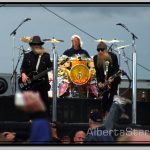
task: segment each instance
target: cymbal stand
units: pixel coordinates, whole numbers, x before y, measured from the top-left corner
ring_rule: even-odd
[[[133,80],[132,85],[132,102],[133,100],[132,109],[132,124],[136,124],[137,115],[136,112],[136,105],[137,93],[136,88],[137,90],[137,58],[136,60],[137,56],[135,44],[135,40],[139,38],[127,28],[124,24],[119,24],[130,33],[132,37],[132,46],[133,50],[132,57],[133,61],[132,62],[132,82]]]
[[[131,78],[132,74],[131,76],[131,72],[129,66],[128,60],[126,56],[126,54],[124,50],[124,48],[122,48],[122,50],[124,61],[126,64],[127,65],[130,77]]]
[[[53,100],[52,115],[52,119],[53,123],[55,121],[57,121],[57,83],[58,69],[57,61],[58,59],[58,55],[56,50],[55,45],[56,44],[52,43],[52,47],[53,57]]]

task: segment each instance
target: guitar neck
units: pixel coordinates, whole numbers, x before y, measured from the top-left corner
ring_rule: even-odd
[[[43,76],[49,71],[52,69],[50,68],[46,70],[45,70],[32,78],[31,81],[31,82],[37,80]]]
[[[112,75],[111,78],[112,80],[119,76],[120,76],[121,72],[121,70],[119,70],[116,74]],[[108,79],[104,84],[105,87],[108,83]]]

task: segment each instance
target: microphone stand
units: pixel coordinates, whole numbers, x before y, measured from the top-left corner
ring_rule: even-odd
[[[11,79],[12,87],[11,86],[12,90],[12,94],[15,94],[16,90],[16,86],[15,84],[15,88],[14,90],[14,85],[16,82],[16,78],[17,74],[16,76],[17,73],[14,66],[15,60],[15,39],[16,33],[19,28],[25,21],[24,19],[17,27],[17,28],[13,30],[10,34],[11,37],[12,35],[13,41],[13,45],[12,52],[13,50],[12,54],[12,58],[13,68],[12,72],[13,72]]]
[[[23,51],[19,56],[18,60],[12,75],[10,79],[11,81],[14,77],[15,75],[15,79],[14,83],[15,87],[15,92],[17,89],[17,85],[16,87],[17,83],[17,79],[16,81],[17,77],[17,71],[16,71],[18,67],[18,65],[21,59],[21,57],[24,53]]]
[[[126,54],[124,50],[124,48],[122,49],[124,61],[126,64],[127,65],[130,77],[131,78],[132,74],[131,76],[131,72],[129,66],[128,60],[126,56]]]
[[[57,52],[55,48],[55,44],[53,43],[52,44],[53,59],[53,100],[52,115],[52,120],[53,122],[57,121],[57,82],[58,70],[57,59],[58,61],[58,56]]]
[[[136,60],[137,56],[135,45],[135,40],[138,39],[136,35],[135,37],[135,34],[131,32],[130,31],[125,25],[121,24],[120,25],[124,28],[131,34],[132,38],[132,45],[133,49],[132,60],[133,58],[132,65],[132,81],[133,79],[132,86],[132,98],[133,102],[132,107],[132,124],[136,124],[137,119],[136,108],[136,104],[137,94],[136,90],[137,88],[137,58]]]

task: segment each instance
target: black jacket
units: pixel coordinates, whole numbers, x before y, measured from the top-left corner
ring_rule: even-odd
[[[118,69],[119,71],[119,66],[118,62],[117,55],[113,54],[115,53],[109,52],[110,55],[112,60],[112,63],[109,64],[108,69],[108,78],[116,73],[117,73]],[[94,60],[94,64],[96,72],[96,76],[98,84],[100,82],[104,83],[105,79],[104,70],[103,66],[99,66],[98,68],[97,63],[97,55],[95,55],[93,59]],[[118,76],[116,79],[115,77],[113,84],[119,84],[121,80],[120,76],[119,78]]]
[[[24,55],[23,61],[21,67],[21,73],[26,73],[24,74],[29,75],[31,72],[36,71],[36,67],[39,55],[38,54],[34,54],[33,51],[30,52]],[[51,68],[52,66],[52,62],[50,60],[50,55],[48,53],[44,53],[41,57],[40,63],[38,69],[38,73],[42,72],[48,68]],[[48,89],[49,87],[48,77],[47,72],[44,77],[45,79],[45,85]]]
[[[90,56],[87,51],[81,48],[78,50],[74,50],[74,48],[71,48],[67,50],[62,54],[64,55],[68,55],[66,56],[71,57],[78,54],[83,55],[85,57],[91,58],[90,57]]]

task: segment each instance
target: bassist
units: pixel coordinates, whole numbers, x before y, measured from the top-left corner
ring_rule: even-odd
[[[104,42],[100,42],[97,47],[97,55],[95,55],[93,59],[94,59],[94,64],[96,71],[96,75],[99,91],[103,90],[104,83],[108,82],[106,83],[108,83],[107,87],[110,89],[108,91],[103,93],[102,102],[102,108],[103,116],[105,117],[109,111],[110,108],[112,104],[114,95],[118,94],[117,93],[118,87],[119,82],[120,84],[121,78],[119,76],[114,79],[110,78],[117,72],[118,72],[119,68],[118,60],[116,55],[114,53],[110,52],[107,51],[107,46]]]
[[[42,46],[44,43],[39,36],[33,36],[31,39],[31,40],[29,43],[30,46],[32,51],[28,53],[25,54],[23,60],[21,67],[21,78],[23,83],[26,83],[29,79],[30,78],[28,75],[35,71],[39,73],[40,73],[47,69],[52,67],[52,63],[50,60],[50,56],[49,54],[45,52],[45,50]],[[47,111],[51,110],[50,109],[48,98],[48,91],[50,87],[49,86],[48,77],[47,72],[46,74],[42,76],[43,77],[35,81],[33,85],[31,84],[30,88],[28,89],[30,90],[39,92],[41,97],[45,104],[47,108]]]

